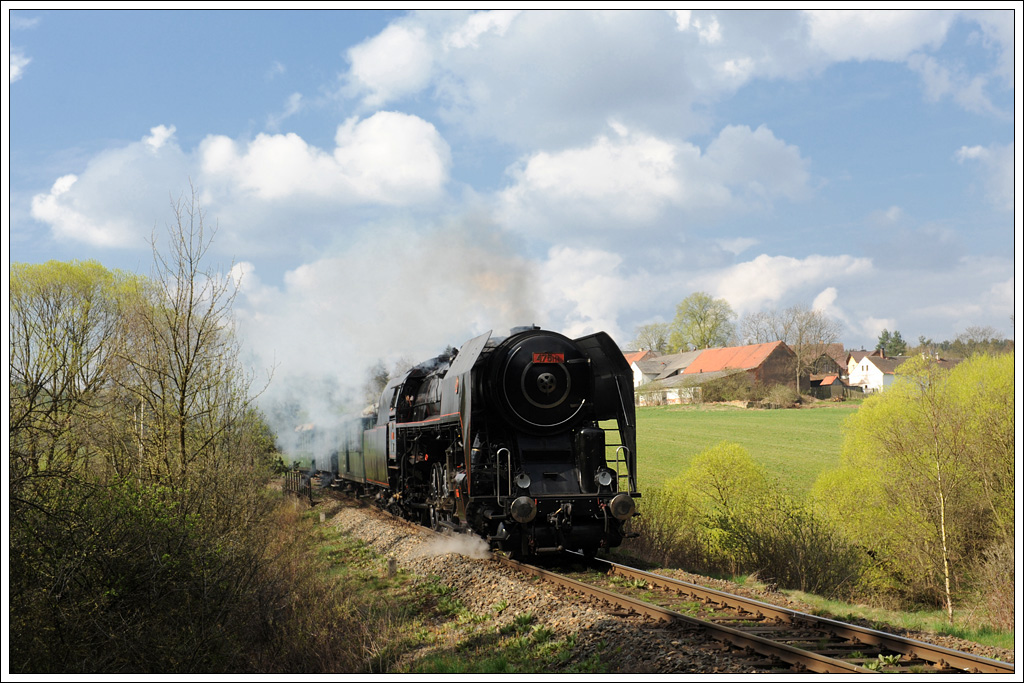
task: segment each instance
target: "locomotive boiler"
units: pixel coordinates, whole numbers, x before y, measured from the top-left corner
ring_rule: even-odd
[[[627,521],[637,513],[636,442],[632,373],[616,343],[604,332],[573,339],[554,332],[531,327],[514,329],[505,339],[483,334],[392,379],[383,390],[375,414],[347,422],[328,470],[337,484],[370,490],[382,506],[425,525],[480,534],[494,547],[518,556],[577,549],[588,554],[619,545],[628,533]]]

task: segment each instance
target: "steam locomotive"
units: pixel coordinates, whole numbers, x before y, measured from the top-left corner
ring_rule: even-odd
[[[520,557],[572,549],[592,555],[599,549],[618,546],[629,533],[627,521],[637,513],[636,442],[632,375],[623,355],[609,336],[602,332],[573,340],[561,334],[533,327],[513,329],[505,339],[486,333],[417,366],[386,384],[374,414],[346,420],[336,440],[339,448],[317,468],[330,484],[371,492],[382,507],[432,528],[477,533],[494,547]]]

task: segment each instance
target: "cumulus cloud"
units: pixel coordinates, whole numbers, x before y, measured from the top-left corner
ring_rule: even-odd
[[[173,140],[174,128],[161,125],[152,128],[149,135],[125,146],[104,151],[91,159],[82,173],[62,175],[47,192],[36,194],[31,201],[31,217],[50,225],[54,238],[60,241],[77,242],[100,247],[128,248],[144,246],[157,223],[157,217],[167,217],[172,197],[180,193],[189,176],[187,158]]]
[[[361,96],[364,104],[369,107],[379,107],[401,97],[416,93],[429,84],[432,71],[434,48],[428,41],[425,28],[405,21],[391,24],[376,36],[347,50],[350,67],[347,77],[347,84],[350,91]]]
[[[813,255],[803,258],[762,254],[752,260],[699,276],[697,280],[703,290],[713,292],[715,296],[725,298],[738,314],[778,304],[795,293],[811,288],[816,288],[827,282],[865,276],[873,270],[871,260],[847,255],[835,256]],[[831,305],[835,300],[827,301],[828,293],[822,301]]]
[[[151,129],[150,135],[142,140],[154,151],[157,151],[172,138],[176,130],[175,126],[168,127],[163,125],[159,125]]]
[[[796,200],[808,196],[808,162],[804,160],[795,146],[785,144],[763,126],[753,130],[745,126],[726,126],[703,152],[693,144],[666,140],[629,130],[616,123],[614,136],[601,135],[587,147],[568,149],[556,153],[538,152],[510,171],[513,183],[501,193],[501,212],[507,225],[529,230],[577,224],[589,230],[614,230],[649,223],[663,216],[668,208],[742,211],[781,199]]]
[[[479,48],[482,35],[491,34],[498,37],[504,36],[512,22],[520,12],[520,10],[496,10],[492,11],[473,12],[462,23],[457,25],[443,37],[442,44],[445,50],[469,48]]]
[[[622,315],[635,301],[634,289],[630,281],[635,276],[627,276],[621,268],[623,259],[620,255],[598,249],[567,246],[557,246],[551,248],[539,271],[540,291],[544,293],[545,320],[555,321],[565,335],[576,337],[604,330],[618,341],[626,341],[618,322]]]
[[[819,10],[806,12],[812,44],[836,61],[874,59],[878,60],[897,61],[905,59],[919,49],[936,47],[942,43],[956,18],[956,13],[947,11],[933,11],[880,9],[876,10]]]
[[[81,172],[60,177],[46,193],[38,193],[31,201],[32,217],[49,225],[56,238],[109,247],[142,246],[152,231],[168,214],[171,201],[194,183],[206,210],[213,210],[225,232],[222,236],[236,245],[244,243],[245,236],[275,230],[286,244],[261,244],[270,251],[294,248],[295,235],[281,227],[285,217],[309,230],[337,225],[337,207],[362,205],[406,207],[435,200],[443,194],[451,164],[449,146],[431,124],[415,116],[380,111],[367,119],[352,118],[337,127],[333,150],[321,150],[295,134],[260,134],[248,143],[219,135],[207,136],[194,151],[181,150],[175,139],[175,126],[157,125],[142,140],[96,154]],[[286,215],[267,212],[271,204]]]
[[[611,115],[659,135],[672,131],[701,132],[708,123],[700,108],[728,96],[755,78],[796,79],[820,73],[836,62],[876,60],[904,63],[921,75],[927,98],[952,96],[960,105],[978,110],[990,109],[989,94],[994,79],[1012,88],[1012,23],[1005,14],[885,9],[794,12],[715,12],[692,10],[661,12],[518,12],[502,10],[469,13],[417,14],[403,17],[349,52],[350,67],[343,76],[347,93],[369,107],[393,106],[407,98],[432,98],[443,121],[471,132],[528,148],[560,140],[580,144]],[[957,21],[976,27],[974,45],[999,59],[990,74],[940,55]]]
[[[722,41],[722,30],[717,17],[713,14],[705,18],[697,17],[691,10],[669,10],[676,20],[676,25],[679,31],[688,31],[692,30],[697,33],[702,43],[713,44]]]
[[[442,190],[448,176],[450,152],[447,144],[431,124],[415,116],[393,112],[379,112],[365,120],[351,118],[337,128],[335,150],[327,151],[316,148],[294,133],[279,135],[262,133],[246,145],[225,136],[209,136],[200,145],[199,153],[202,172],[215,182],[228,184],[265,201],[307,196],[330,200],[334,203],[378,202],[388,204],[408,204],[436,197]]]

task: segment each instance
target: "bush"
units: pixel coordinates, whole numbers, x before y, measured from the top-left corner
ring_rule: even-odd
[[[632,520],[632,530],[640,536],[625,540],[623,550],[648,562],[658,565],[694,568],[704,565],[704,555],[700,546],[698,521],[693,516],[678,487],[670,488],[659,487],[644,491],[641,514]]]
[[[737,371],[724,377],[707,382],[702,385],[702,401],[709,402],[747,401],[756,399],[756,392],[746,372]]]
[[[1015,628],[1016,595],[1015,590],[1015,553],[1014,542],[1012,537],[984,553],[984,559],[977,572],[975,583],[976,597],[971,601],[982,606],[983,616],[982,624],[1010,631]]]
[[[762,403],[776,407],[788,408],[799,402],[800,396],[793,388],[787,385],[777,384],[767,388],[762,399]]]
[[[307,529],[296,523],[291,501],[281,501],[279,496],[239,494],[248,515],[223,514],[207,509],[200,518],[196,501],[164,487],[123,483],[112,487],[69,487],[61,515],[40,515],[31,528],[43,534],[34,544],[22,543],[30,527],[12,526],[12,542],[32,551],[11,554],[11,594],[10,659],[12,672],[188,673],[193,672],[290,672],[356,670],[362,663],[359,620],[320,570]]]
[[[684,473],[668,482],[664,488],[645,492],[642,516],[633,522],[641,537],[627,542],[626,549],[653,563],[681,567],[693,571],[725,573],[755,572],[763,579],[783,588],[791,588],[838,597],[850,595],[860,574],[863,554],[848,544],[828,523],[809,508],[793,501],[780,492],[777,483],[769,479],[741,446],[723,443],[699,454]]]

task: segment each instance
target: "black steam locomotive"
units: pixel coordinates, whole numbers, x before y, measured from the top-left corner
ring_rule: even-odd
[[[618,546],[627,534],[626,523],[636,512],[636,441],[632,375],[620,350],[604,332],[575,339],[533,327],[515,329],[503,340],[486,333],[391,380],[382,393],[376,413],[345,422],[337,450],[320,473],[334,484],[373,492],[382,507],[434,528],[473,532],[514,555],[530,555],[567,549],[593,554],[600,548]]]

